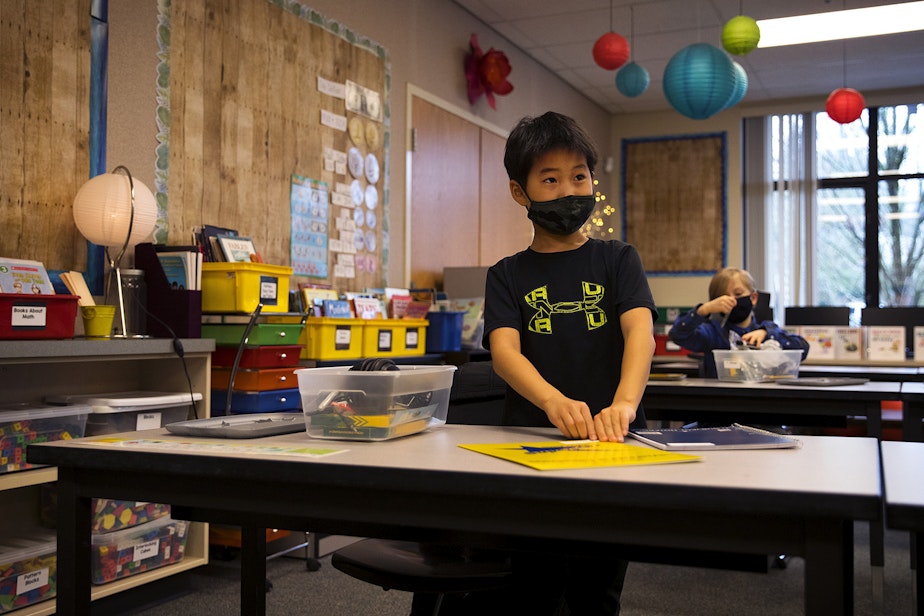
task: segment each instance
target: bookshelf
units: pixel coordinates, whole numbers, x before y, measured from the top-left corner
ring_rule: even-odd
[[[102,393],[135,389],[155,391],[186,391],[189,387],[181,360],[174,353],[172,339],[116,339],[90,340],[74,339],[70,340],[24,340],[0,341],[0,377],[6,401],[40,403],[48,395]],[[203,565],[208,563],[208,528],[206,524],[192,523],[189,531],[184,559],[177,563],[94,587],[92,595],[95,600]],[[22,504],[37,501],[41,485],[57,480],[57,471],[53,466],[0,474],[0,512],[30,510]],[[193,391],[201,393],[204,399],[199,403],[199,416],[204,417],[209,415],[210,363],[215,341],[208,339],[183,339],[184,357]],[[56,613],[56,605],[53,599],[16,610],[17,616],[36,616]],[[25,533],[41,528],[37,511],[34,516],[19,516],[10,532]]]

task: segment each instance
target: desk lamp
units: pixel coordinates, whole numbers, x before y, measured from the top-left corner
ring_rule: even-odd
[[[149,188],[139,180],[133,178],[129,170],[120,164],[110,173],[103,173],[88,180],[79,190],[74,200],[73,211],[74,220],[79,231],[88,241],[104,247],[109,264],[105,294],[105,303],[109,303],[114,274],[122,332],[118,337],[128,337],[121,277],[120,264],[127,248],[147,240],[156,227],[157,208],[155,199]],[[117,255],[113,256],[113,249],[118,249]]]

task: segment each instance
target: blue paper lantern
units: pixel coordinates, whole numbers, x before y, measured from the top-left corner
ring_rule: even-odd
[[[736,76],[734,89],[731,97],[723,109],[728,109],[738,104],[746,94],[748,86],[748,77],[746,72],[742,66],[737,62],[733,61]]]
[[[625,96],[632,98],[640,95],[646,91],[650,83],[650,76],[648,70],[633,61],[625,65],[616,73],[615,82],[618,91]]]
[[[723,109],[735,90],[736,73],[733,62],[725,52],[712,45],[705,43],[696,43],[682,49],[671,58],[666,67],[663,77],[663,90],[668,102],[681,114],[693,119],[706,119]]]

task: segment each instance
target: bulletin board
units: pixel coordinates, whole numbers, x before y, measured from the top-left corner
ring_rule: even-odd
[[[158,78],[158,145],[156,192],[159,208],[158,242],[188,243],[194,226],[208,224],[234,229],[250,238],[266,263],[293,266],[298,281],[326,284],[343,291],[383,286],[387,282],[388,236],[389,61],[386,49],[292,0],[245,0],[211,3],[159,0],[161,59]]]
[[[625,139],[622,143],[622,205],[623,239],[637,247],[648,275],[700,275],[711,274],[725,266],[727,253],[726,136],[722,133],[654,139]]]

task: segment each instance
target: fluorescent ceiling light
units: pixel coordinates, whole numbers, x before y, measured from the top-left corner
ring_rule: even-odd
[[[758,47],[762,48],[855,38],[924,30],[924,0],[905,3],[780,18],[757,21],[760,31],[760,39]]]

